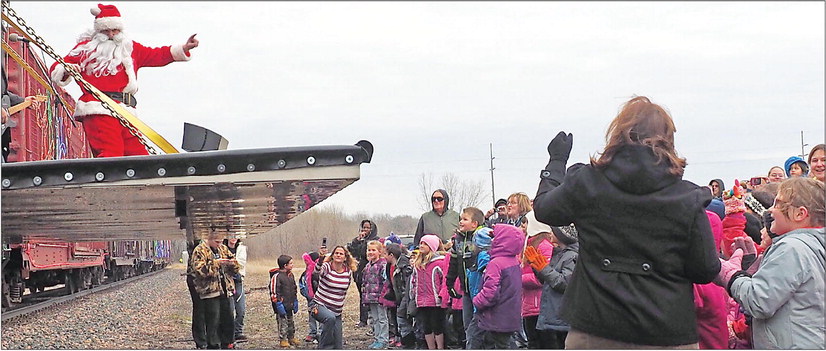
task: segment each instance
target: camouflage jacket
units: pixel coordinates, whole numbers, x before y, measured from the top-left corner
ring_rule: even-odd
[[[234,265],[221,267],[212,251],[206,242],[201,242],[193,251],[191,261],[189,274],[193,276],[196,293],[203,299],[216,297],[225,294],[232,297],[235,288],[233,278],[234,274],[238,273],[241,265],[236,262]],[[228,259],[235,258],[226,245],[219,245],[217,257]],[[222,291],[221,278],[227,291]]]

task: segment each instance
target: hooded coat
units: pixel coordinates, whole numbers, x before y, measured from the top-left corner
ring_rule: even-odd
[[[362,222],[369,222],[371,225],[371,230],[365,238],[361,239],[357,236],[351,242],[347,244],[347,249],[350,253],[358,262],[357,269],[354,273],[354,280],[359,288],[362,286],[362,277],[364,269],[368,262],[366,253],[367,247],[367,243],[372,240],[378,240],[378,232],[376,224],[368,219]]]
[[[709,283],[721,271],[709,222],[704,209],[711,199],[710,191],[670,173],[668,161],[659,162],[652,149],[643,145],[625,145],[620,148],[606,167],[578,164],[565,171],[565,162],[552,159],[546,168],[550,176],[542,179],[533,205],[537,220],[553,226],[575,224],[579,234],[579,256],[572,280],[565,293],[561,315],[575,329],[594,336],[641,345],[664,346],[686,345],[698,342],[692,283]]]
[[[536,275],[542,283],[541,302],[539,316],[537,320],[536,329],[541,330],[569,331],[570,325],[561,318],[560,313],[564,294],[572,278],[578,255],[579,243],[574,243],[564,248],[558,247],[554,249],[554,253],[549,264],[544,267],[541,271],[536,272]]]
[[[802,228],[777,236],[766,251],[754,276],[736,278],[730,284],[730,294],[748,314],[752,315],[753,345],[755,349],[826,349],[826,291],[826,232],[822,228]]]
[[[724,288],[712,283],[707,284],[694,284],[695,311],[697,316],[699,340],[699,349],[728,349],[729,335],[727,322],[728,302],[728,296]],[[709,220],[713,234],[715,238],[715,242],[718,252],[723,234],[722,224],[717,214],[707,210],[706,215]]]
[[[500,224],[494,228],[494,238],[489,252],[491,257],[484,274],[482,287],[479,293],[473,297],[473,305],[477,308],[478,318],[478,326],[483,330],[505,333],[519,331],[521,326],[522,274],[517,255],[519,255],[524,245],[525,238],[520,229],[510,225]]]
[[[445,199],[444,204],[445,211],[440,215],[433,209],[421,215],[416,230],[413,243],[418,245],[423,235],[428,234],[435,234],[444,242],[451,238],[458,228],[459,218],[459,213],[449,208],[450,199],[446,191],[441,188],[433,192],[440,192]]]
[[[713,198],[722,199],[722,192],[726,189],[724,183],[721,179],[714,179],[708,183],[710,187],[713,182],[717,182],[719,186],[719,194],[713,194],[712,196]]]

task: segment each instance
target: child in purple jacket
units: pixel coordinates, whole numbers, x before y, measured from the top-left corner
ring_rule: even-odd
[[[473,304],[477,308],[478,318],[478,327],[485,331],[484,343],[488,346],[497,349],[506,349],[513,333],[520,330],[521,324],[521,313],[522,287],[520,262],[517,257],[521,252],[524,245],[525,239],[521,229],[511,225],[497,224],[494,229],[490,252],[491,260],[488,264],[483,278],[482,289],[473,299]]]
[[[386,271],[387,260],[383,258],[384,252],[384,247],[382,243],[376,240],[370,240],[366,246],[366,255],[368,262],[364,268],[362,280],[362,302],[369,307],[369,314],[373,321],[373,335],[375,339],[373,343],[368,346],[368,349],[387,349],[389,340],[387,313],[387,308],[381,303],[380,298],[385,291],[385,287],[388,282]]]

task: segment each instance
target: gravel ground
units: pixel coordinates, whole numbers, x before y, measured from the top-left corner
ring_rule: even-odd
[[[156,275],[93,295],[74,300],[58,306],[3,323],[0,338],[1,349],[194,349],[194,343],[191,339],[191,303],[184,277],[185,267],[181,264],[175,264]],[[268,285],[268,269],[274,266],[272,262],[248,264],[245,288],[248,292],[245,331],[249,341],[236,344],[238,349],[279,349],[277,327],[269,299]],[[367,328],[355,328],[358,318],[358,296],[355,286],[351,285],[344,314],[344,336],[346,349],[364,349],[374,340],[366,334]],[[303,342],[308,330],[305,299],[299,296],[301,303],[299,312],[296,316],[296,335],[302,342],[296,349],[312,349],[317,345]],[[296,268],[294,274],[298,277],[304,268]]]

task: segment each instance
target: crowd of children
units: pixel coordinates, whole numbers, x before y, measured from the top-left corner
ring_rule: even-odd
[[[673,124],[665,111],[642,96],[630,100],[609,129],[606,151],[589,165],[579,164],[565,169],[573,135],[560,132],[547,147],[551,159],[542,174],[535,205],[523,192],[499,200],[487,214],[474,207],[463,208],[452,236],[425,232],[408,248],[394,235],[379,238],[376,224],[368,220],[361,221],[359,235],[348,245],[303,254],[306,270],[295,283],[290,255],[278,257],[279,269],[271,271],[270,291],[282,348],[298,344],[293,317],[299,310],[298,293],[307,300],[309,331],[305,341],[318,343],[318,349],[343,348],[341,315],[349,285],[355,281],[373,340],[368,349],[522,348],[541,349],[584,348],[826,348],[825,310],[826,251],[824,193],[826,154],[823,143],[812,148],[807,160],[791,156],[782,167],[771,167],[766,177],[756,177],[727,188],[721,179],[713,179],[706,189],[680,180],[686,161],[677,157],[671,142],[648,145],[639,140],[653,136],[673,142]],[[448,198],[444,189],[433,192],[434,222],[445,228]],[[664,152],[657,157],[651,148]]]
[[[304,341],[319,344],[319,348],[341,348],[341,310],[347,289],[355,274],[360,274],[359,301],[366,307],[372,341],[368,349],[407,348],[430,349],[463,348],[473,349],[502,348],[563,349],[571,327],[562,315],[563,298],[573,275],[579,253],[578,232],[574,226],[550,226],[537,220],[528,203],[526,213],[518,206],[513,211],[519,223],[506,218],[504,209],[486,214],[474,206],[463,209],[459,217],[458,228],[449,240],[442,240],[435,234],[424,234],[418,244],[405,247],[395,235],[384,237],[360,235],[357,247],[366,252],[352,253],[341,245],[329,256],[325,245],[317,252],[307,252],[302,257],[307,267],[296,283],[292,272],[292,258],[283,254],[278,260],[279,269],[272,272],[271,297],[279,328],[280,346],[297,345],[293,316],[299,311],[298,294],[304,296],[310,311],[308,318],[309,332]],[[722,180],[714,179],[708,187],[713,199],[705,210],[719,257],[743,260],[744,267],[762,255],[777,236],[766,221],[783,177],[767,178],[765,182],[749,182],[748,186],[735,179],[733,188],[727,189]],[[694,297],[699,347],[704,349],[752,348],[753,309],[745,308],[718,283],[694,284]],[[808,164],[801,159],[791,159],[784,167],[787,177],[807,176]],[[817,146],[812,155],[816,169],[810,178],[823,177],[823,146]],[[375,224],[366,220],[361,227],[363,233],[375,233]],[[326,331],[328,341],[319,343]],[[504,198],[496,203],[505,207]],[[759,262],[750,269],[753,275]]]
[[[550,227],[535,220],[531,213],[519,216],[519,227],[500,221],[490,222],[479,208],[469,207],[461,212],[458,228],[450,239],[445,241],[432,234],[423,235],[418,245],[404,246],[396,235],[367,241],[362,245],[366,252],[361,275],[360,302],[367,306],[370,331],[373,341],[367,349],[412,348],[442,349],[449,348],[514,348],[522,332],[531,348],[551,348],[564,344],[565,325],[558,316],[558,305],[576,259],[576,232],[572,226],[563,228]],[[341,348],[339,343],[319,343],[328,325],[320,320],[316,311],[323,298],[318,296],[323,274],[329,274],[332,261],[324,245],[319,252],[307,252],[302,257],[307,267],[296,283],[292,271],[292,257],[283,255],[278,259],[279,268],[271,271],[270,292],[279,327],[280,346],[287,347],[297,344],[293,317],[298,311],[298,294],[304,297],[310,310],[308,334],[304,341],[318,343],[320,348]],[[348,284],[357,270],[357,264],[342,265],[341,272],[347,272],[342,284]],[[343,301],[346,288],[339,287],[339,301]],[[336,247],[349,256],[350,252],[342,247]],[[330,324],[340,333],[341,325]]]

